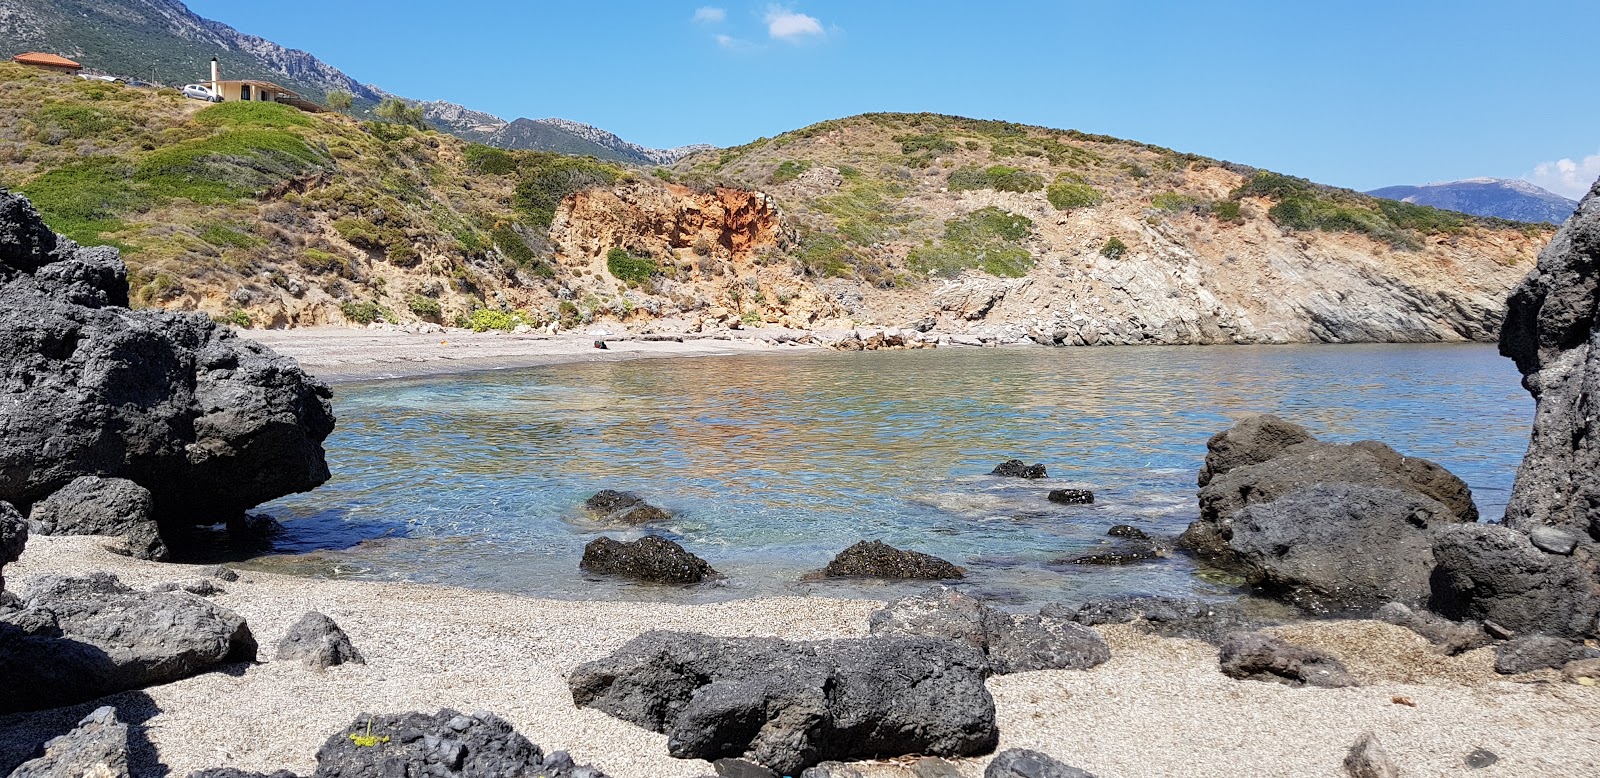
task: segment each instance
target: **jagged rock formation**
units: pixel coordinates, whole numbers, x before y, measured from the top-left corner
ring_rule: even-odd
[[[255,660],[257,645],[247,623],[235,613],[196,596],[133,591],[111,574],[97,573],[85,577],[45,576],[30,583],[16,603],[0,602],[0,676],[7,679],[6,695],[0,695],[0,713],[59,707],[119,691],[168,682],[200,673],[225,663]]]
[[[312,489],[330,477],[321,444],[334,426],[328,387],[303,373],[294,362],[211,322],[206,316],[128,310],[126,272],[115,248],[83,248],[50,232],[25,199],[0,191],[0,352],[8,357],[0,371],[0,387],[13,401],[0,408],[0,498],[25,509],[85,475],[127,479],[150,492],[154,516],[166,533],[190,525],[239,520],[247,508],[285,494]]]
[[[1097,632],[1074,622],[1051,615],[1008,614],[994,610],[981,601],[946,587],[939,587],[923,594],[896,600],[870,616],[870,630],[873,635],[916,635],[954,640],[969,644],[983,652],[993,672],[998,675],[1048,669],[1089,669],[1110,660],[1110,647]]]
[[[83,718],[71,732],[45,742],[41,756],[19,765],[7,778],[130,778],[128,726],[117,719],[115,708],[104,705]]]
[[[993,700],[983,683],[988,664],[977,650],[952,640],[917,637],[892,637],[795,643],[774,638],[720,638],[688,633],[652,631],[632,640],[609,657],[577,667],[568,679],[575,703],[668,735],[668,752],[679,758],[741,757],[790,776],[822,761],[915,754],[959,757],[993,750],[998,739]]]
[[[1503,525],[1457,527],[1440,537],[1433,552],[1440,562],[1434,575],[1433,608],[1452,617],[1490,620],[1516,632],[1539,632],[1575,640],[1600,634],[1600,447],[1593,438],[1600,431],[1590,406],[1600,386],[1600,355],[1594,346],[1600,333],[1595,304],[1600,295],[1600,185],[1599,181],[1540,256],[1537,267],[1512,293],[1500,343],[1501,353],[1514,360],[1537,404],[1530,444],[1516,478]]]

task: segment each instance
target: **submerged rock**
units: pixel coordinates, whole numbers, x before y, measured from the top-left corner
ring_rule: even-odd
[[[210,670],[224,663],[255,660],[257,644],[244,620],[233,612],[195,596],[136,592],[110,574],[96,573],[85,577],[47,576],[33,582],[18,605],[0,605],[0,674],[10,686],[6,695],[0,695],[0,713],[58,707],[116,692],[168,682]]]
[[[937,580],[963,578],[965,574],[963,569],[943,559],[919,552],[898,549],[876,540],[858,542],[838,554],[822,571],[823,577],[846,577]]]
[[[29,518],[30,526],[39,535],[94,535],[119,537],[125,539],[127,554],[142,559],[162,561],[168,557],[168,550],[153,516],[153,498],[148,490],[127,479],[81,476],[33,505]]]
[[[1028,479],[1041,479],[1047,477],[1046,467],[1042,464],[1027,465],[1023,460],[1011,459],[997,466],[991,471],[990,475]]]
[[[792,642],[774,638],[721,638],[689,633],[651,631],[636,638],[608,657],[577,667],[568,679],[575,703],[669,736],[668,751],[675,757],[713,760],[730,756],[746,759],[790,776],[822,761],[911,755],[962,756],[989,752],[998,741],[994,703],[983,681],[988,666],[979,651],[955,641],[920,637],[878,637],[850,640]]]
[[[1048,615],[1009,614],[994,610],[975,598],[945,586],[921,594],[897,600],[872,614],[869,623],[872,635],[914,635],[943,638],[962,642],[984,652],[995,675],[1049,669],[1089,669],[1110,659],[1110,647],[1098,632],[1071,621]]]
[[[66,734],[47,741],[43,747],[43,755],[19,765],[8,778],[126,778],[130,776],[128,726],[119,721],[114,707],[104,706],[95,710],[79,722],[75,728]]]
[[[618,541],[608,537],[601,537],[586,545],[580,565],[582,569],[596,573],[622,576],[648,582],[686,584],[696,583],[720,576],[707,562],[668,539],[651,535],[629,542]]]
[[[1092,491],[1081,489],[1056,489],[1049,492],[1047,496],[1048,501],[1061,504],[1094,504],[1094,495]]]
[[[214,323],[204,314],[128,310],[126,268],[113,247],[84,248],[50,233],[26,200],[0,190],[0,350],[8,359],[0,374],[0,393],[12,398],[0,410],[0,499],[25,509],[84,475],[129,479],[151,492],[154,518],[164,527],[236,521],[251,506],[320,485],[330,477],[321,443],[335,426],[328,387],[304,374],[295,362]]]
[[[597,493],[585,501],[585,508],[594,513],[605,521],[636,525],[665,520],[669,518],[666,512],[648,503],[636,493],[606,489]]]
[[[298,661],[312,669],[320,670],[346,663],[365,664],[365,660],[353,645],[348,636],[332,619],[317,611],[310,611],[293,624],[277,647],[275,661]]]
[[[1349,687],[1358,685],[1338,660],[1325,652],[1293,645],[1279,638],[1259,632],[1236,632],[1227,636],[1220,647],[1219,663],[1224,674],[1237,679],[1275,682],[1293,686],[1308,685],[1329,688]]]

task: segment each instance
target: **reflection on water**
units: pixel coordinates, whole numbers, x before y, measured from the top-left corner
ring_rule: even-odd
[[[444,583],[557,597],[695,600],[778,594],[893,596],[915,585],[798,581],[844,547],[866,537],[936,554],[969,568],[967,588],[1014,603],[1068,600],[1118,593],[1226,594],[1226,580],[1202,575],[1183,556],[1121,568],[1078,567],[1058,561],[1104,547],[1111,524],[1131,523],[1155,535],[1176,535],[1195,515],[1195,478],[1209,437],[1242,413],[1270,410],[1334,441],[1378,438],[1407,453],[1438,460],[1469,482],[1486,517],[1500,515],[1526,441],[1532,406],[1512,365],[1486,346],[1326,346],[1322,347],[1164,347],[832,353],[586,364],[408,382],[340,386],[335,393],[340,427],[327,444],[335,479],[322,488],[265,507],[288,525],[276,556],[253,563],[302,572]],[[688,588],[631,585],[586,576],[576,568],[584,544],[603,533],[634,538],[640,531],[595,525],[578,506],[599,488],[633,489],[675,514],[661,530],[729,576],[726,585]],[[1047,463],[1052,478],[1032,482],[984,476],[996,463],[1012,457]],[[1093,488],[1096,504],[1070,507],[1045,501],[1048,489]]]

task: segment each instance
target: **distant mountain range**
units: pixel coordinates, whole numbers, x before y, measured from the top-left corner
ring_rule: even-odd
[[[358,81],[307,52],[288,48],[194,14],[181,0],[0,0],[0,56],[7,58],[21,52],[37,50],[67,56],[84,64],[87,70],[175,85],[209,80],[209,61],[214,55],[221,60],[224,77],[269,80],[321,101],[330,91],[347,91],[356,97],[356,111],[363,114],[386,98],[398,97],[378,87]],[[707,146],[660,150],[632,144],[600,128],[563,119],[520,119],[510,122],[493,115],[451,103],[407,100],[425,106],[427,120],[445,132],[503,148],[544,150],[572,154],[586,154],[617,162],[647,165],[666,165]]]
[[[1418,186],[1394,186],[1368,191],[1370,195],[1469,214],[1530,222],[1564,223],[1577,207],[1578,203],[1522,180],[1486,178],[1473,178],[1456,181],[1435,183]]]

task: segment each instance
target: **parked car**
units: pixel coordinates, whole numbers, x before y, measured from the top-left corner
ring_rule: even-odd
[[[80,79],[91,81],[100,81],[109,83],[120,84],[126,83],[122,78],[108,75],[78,74]]]
[[[157,86],[150,82],[134,79],[136,80],[127,80],[126,85],[131,87],[146,88],[153,88]]]
[[[189,98],[203,100],[210,102],[222,102],[221,97],[213,93],[210,87],[202,84],[190,84],[185,86],[181,89],[183,96]]]

